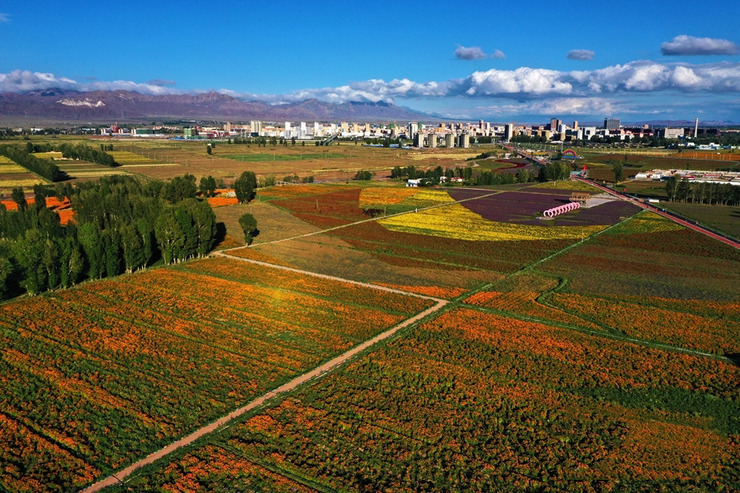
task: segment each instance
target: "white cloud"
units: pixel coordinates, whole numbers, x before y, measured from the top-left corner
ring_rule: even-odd
[[[480,106],[475,109],[475,114],[500,115],[522,114],[533,115],[595,115],[624,113],[623,109],[620,104],[611,99],[593,98],[556,98],[556,99],[523,103]]]
[[[492,58],[498,59],[502,59],[506,58],[506,56],[501,50],[497,49],[489,56]]]
[[[580,49],[575,49],[570,51],[567,55],[567,59],[580,60],[591,60],[595,57],[595,52],[590,50]]]
[[[733,55],[740,52],[740,48],[734,42],[724,39],[706,38],[701,38],[685,35],[678,35],[668,42],[662,43],[661,48],[662,55]]]
[[[303,100],[313,98],[331,102],[363,101],[374,102],[383,101],[390,102],[397,98],[484,97],[516,97],[520,99],[539,99],[564,96],[591,97],[612,93],[676,91],[716,93],[740,92],[740,62],[726,62],[707,64],[664,64],[648,61],[639,61],[588,71],[561,71],[539,68],[521,67],[514,70],[497,70],[477,71],[465,78],[436,81],[418,82],[405,78],[389,80],[371,79],[334,87],[303,89],[284,94],[260,95],[225,89],[221,92],[249,99],[260,99],[275,103]],[[16,70],[7,74],[0,74],[0,92],[23,92],[56,88],[81,91],[100,90],[128,90],[148,94],[183,93],[174,88],[175,81],[158,79],[143,83],[122,80],[114,81],[89,80],[82,82],[48,73]]]
[[[70,78],[57,76],[49,73],[16,70],[6,74],[0,74],[0,92],[26,92],[36,90],[60,89],[82,91],[107,90],[125,90],[137,92],[144,94],[165,94],[177,92],[161,85],[149,83],[143,84],[130,81],[95,81],[80,83]]]
[[[573,88],[569,82],[563,80],[565,73],[552,70],[522,67],[512,71],[492,69],[484,72],[475,72],[464,81],[468,87],[464,94],[471,96],[479,96],[505,94],[523,94],[535,96],[549,94],[570,94]]]
[[[0,23],[6,23],[10,22],[10,18],[8,14],[4,13],[0,13]]]

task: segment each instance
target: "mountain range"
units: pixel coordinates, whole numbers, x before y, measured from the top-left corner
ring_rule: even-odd
[[[273,105],[262,101],[244,101],[230,95],[214,92],[191,94],[148,95],[124,90],[81,92],[57,89],[17,93],[0,93],[0,114],[6,121],[11,117],[49,122],[53,121],[108,122],[112,120],[143,120],[169,118],[204,119],[231,121],[248,120],[281,121],[338,121],[342,120],[357,121],[429,121],[437,118],[384,102],[349,102],[338,104],[327,103],[312,99],[299,102]]]

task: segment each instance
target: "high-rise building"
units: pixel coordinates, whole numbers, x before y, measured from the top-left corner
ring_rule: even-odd
[[[407,135],[407,137],[413,139],[419,132],[420,127],[419,123],[413,122],[412,122],[408,124]]]
[[[450,133],[449,133],[445,135],[445,143],[446,147],[451,148],[453,148],[455,144],[455,138],[454,134]]]
[[[435,132],[430,132],[427,136],[427,143],[428,147],[432,148],[436,148],[437,146],[437,136]]]
[[[608,118],[604,120],[604,128],[609,131],[613,130],[617,130],[621,127],[621,123],[620,119],[612,118]]]
[[[291,138],[292,133],[291,128],[291,122],[287,122],[286,120],[285,125],[284,136],[286,139]]]
[[[253,120],[251,121],[250,122],[250,131],[251,133],[256,135],[257,136],[262,136],[262,122],[257,120]]]
[[[512,123],[507,123],[505,126],[505,141],[509,142],[510,141],[512,140],[514,131],[514,124]]]
[[[551,118],[550,127],[550,131],[554,133],[559,132],[562,121],[559,119],[555,118]]]

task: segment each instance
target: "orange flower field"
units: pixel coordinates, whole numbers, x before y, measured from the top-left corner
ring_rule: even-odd
[[[657,350],[469,310],[449,311],[403,338],[247,420],[222,435],[219,442],[229,454],[219,456],[209,443],[162,467],[158,473],[136,478],[130,486],[144,490],[187,481],[195,489],[203,488],[239,457],[238,471],[259,466],[310,479],[318,488],[362,491],[364,483],[384,491],[415,491],[422,484],[447,486],[451,491],[518,491],[530,489],[561,489],[571,491],[610,491],[658,480],[670,490],[692,483],[703,490],[716,490],[736,479],[738,443],[725,435],[733,419],[730,409],[738,396],[737,382],[740,372],[734,364],[719,364],[705,358]],[[655,396],[670,395],[684,400],[679,407]],[[188,468],[180,467],[193,457],[208,457]]]
[[[135,463],[218,420],[209,434],[143,467],[105,491],[448,492],[572,491],[576,492],[737,491],[740,476],[740,251],[626,202],[613,201],[578,217],[610,217],[591,229],[577,225],[544,225],[533,215],[499,225],[523,231],[566,229],[572,233],[485,236],[469,230],[451,214],[443,225],[451,234],[440,235],[424,217],[478,209],[474,230],[491,223],[490,217],[522,215],[519,201],[533,195],[530,204],[569,199],[571,192],[557,187],[532,194],[527,183],[507,187],[407,189],[392,181],[384,185],[349,182],[345,185],[307,184],[259,188],[257,203],[219,208],[227,235],[218,253],[165,266],[157,257],[149,269],[0,303],[0,491],[78,491]],[[253,212],[263,233],[251,246],[235,248],[234,228],[245,209]],[[391,228],[393,221],[413,223],[414,228]]]
[[[108,473],[206,423],[431,305],[430,301],[221,258],[211,258],[176,268],[162,268],[120,278],[87,283],[74,289],[0,305],[0,342],[3,348],[0,373],[3,429],[0,440],[22,440],[24,449],[32,448],[49,459],[46,465],[29,467],[38,457],[14,446],[0,455],[5,473],[1,485],[8,486],[42,480],[78,488],[102,473]]]

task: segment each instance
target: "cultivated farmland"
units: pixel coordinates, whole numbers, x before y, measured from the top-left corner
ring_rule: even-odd
[[[260,233],[251,246],[227,250],[217,256],[7,303],[0,307],[3,351],[0,396],[2,489],[76,489],[101,479],[250,402],[386,330],[423,312],[427,316],[319,378],[266,401],[221,429],[126,477],[114,490],[373,491],[563,491],[730,490],[739,484],[740,372],[735,361],[740,350],[740,252],[623,201],[594,196],[588,206],[549,220],[540,219],[542,210],[567,202],[574,188],[567,181],[559,186],[518,185],[514,187],[409,189],[385,184],[292,185],[261,189],[255,202],[215,209],[230,237],[241,239],[237,218],[246,211],[257,217]]]

